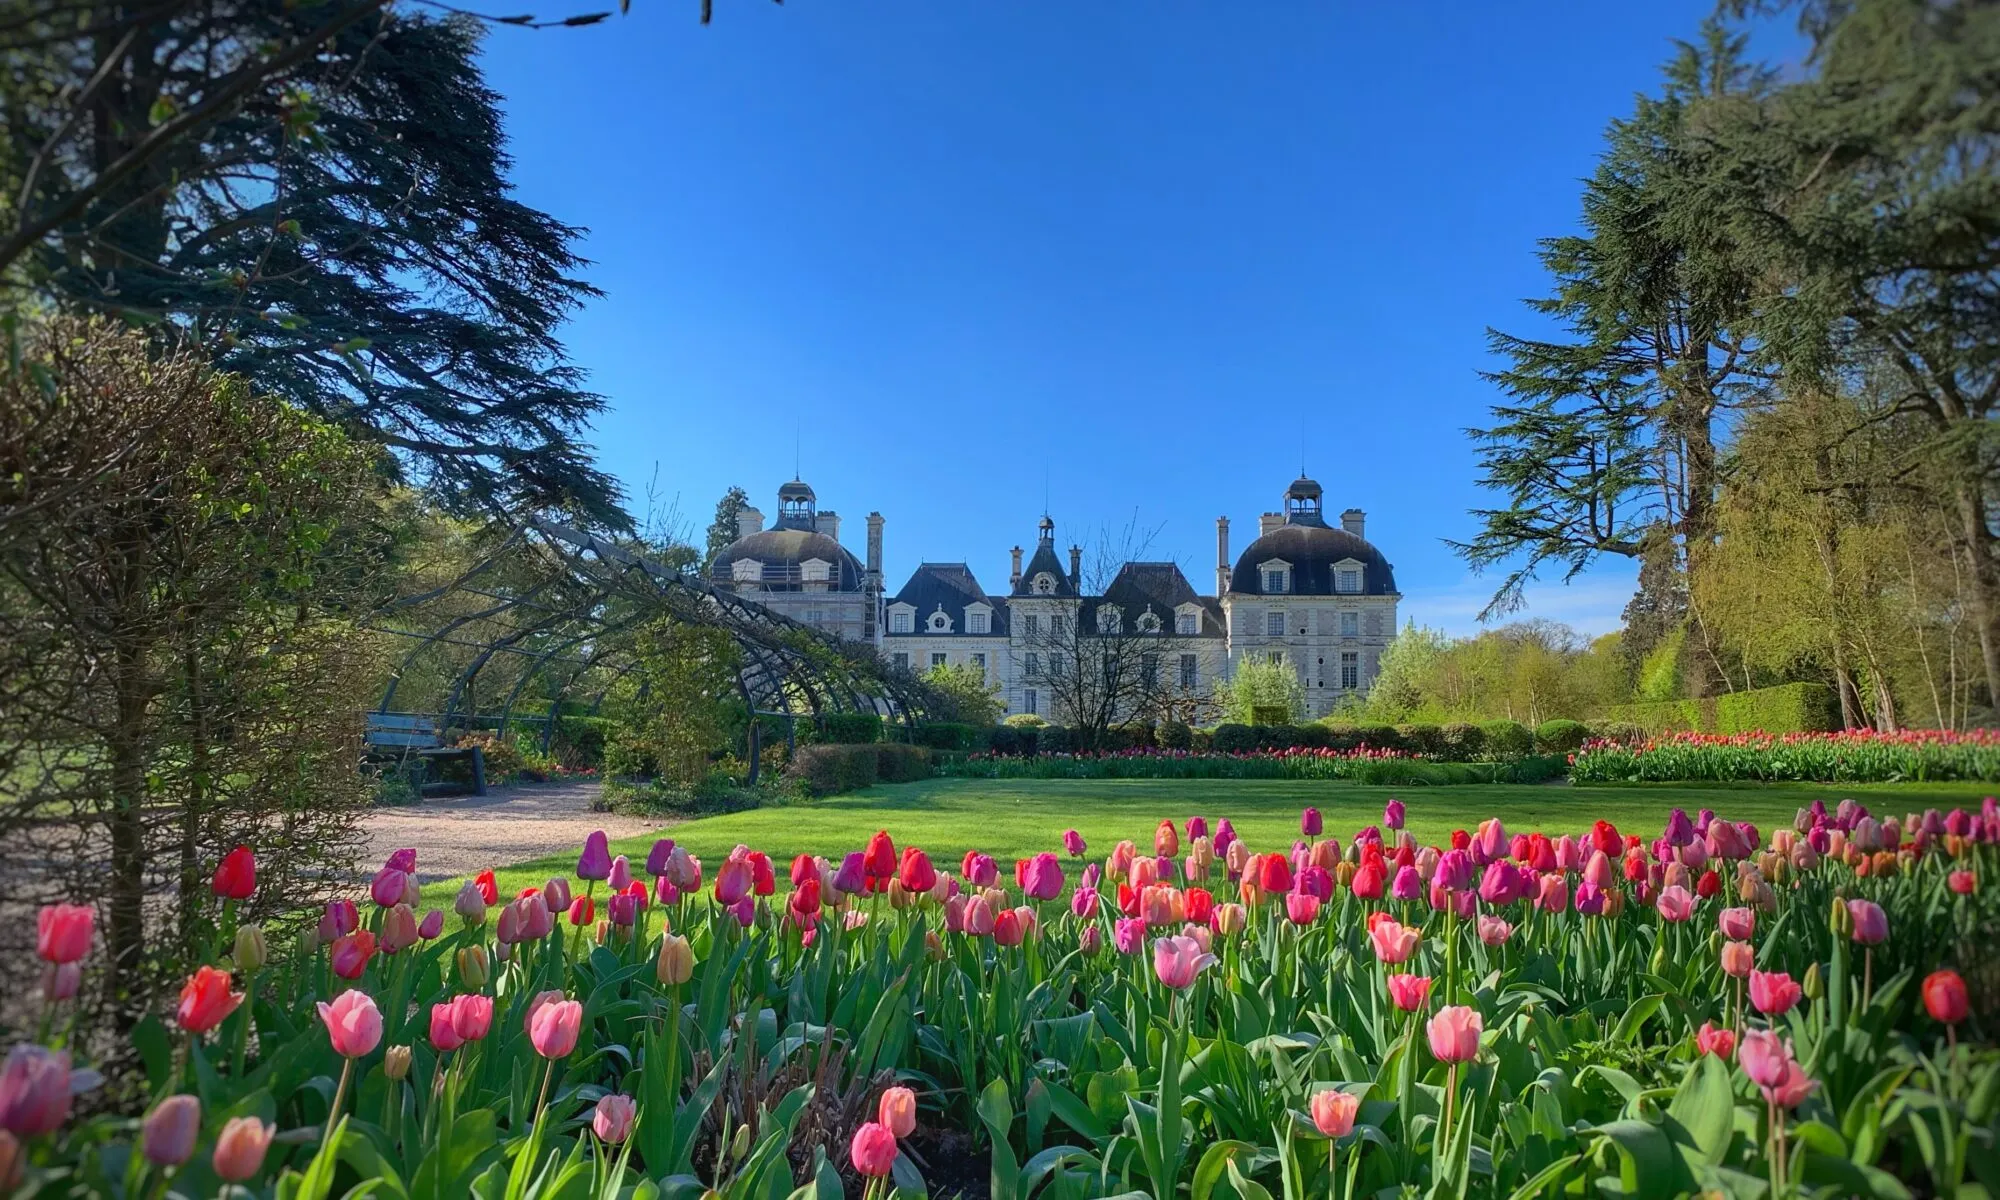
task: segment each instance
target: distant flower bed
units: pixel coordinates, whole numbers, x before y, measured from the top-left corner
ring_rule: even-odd
[[[1589,740],[1570,759],[1574,782],[1755,781],[1876,782],[1969,780],[2000,781],[2000,730],[1918,730],[1889,733],[1855,730],[1831,733],[1747,734],[1721,735],[1686,732],[1665,733],[1634,744]]]
[[[1215,779],[1342,780],[1393,785],[1488,782],[1501,778],[1534,781],[1561,773],[1560,759],[1526,759],[1516,763],[1440,763],[1399,750],[1296,747],[1231,753],[1143,748],[1103,752],[1047,753],[1030,756],[975,754],[939,763],[937,774],[950,777],[998,779]]]

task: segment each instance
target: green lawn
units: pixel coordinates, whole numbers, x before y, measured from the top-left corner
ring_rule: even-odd
[[[1408,806],[1408,827],[1423,842],[1442,842],[1452,830],[1498,815],[1510,831],[1582,832],[1598,817],[1613,821],[1623,831],[1656,834],[1671,807],[1711,808],[1733,819],[1754,821],[1765,833],[1815,798],[1853,797],[1884,814],[1976,803],[1991,788],[1978,784],[1824,785],[1811,784],[1606,786],[1473,785],[1390,789],[1337,782],[1249,781],[998,781],[942,779],[911,784],[879,785],[862,792],[793,806],[775,807],[683,822],[666,832],[710,865],[739,842],[768,852],[781,870],[796,853],[822,854],[834,859],[861,846],[876,829],[888,829],[899,847],[912,843],[926,848],[941,868],[976,847],[1004,864],[1043,849],[1060,851],[1060,832],[1074,826],[1085,836],[1097,857],[1123,837],[1147,847],[1160,818],[1227,817],[1253,849],[1285,849],[1298,834],[1299,812],[1308,804],[1323,811],[1327,834],[1346,834],[1379,820],[1384,802],[1399,795]],[[519,864],[501,872],[502,894],[574,869],[574,853]],[[614,843],[614,851],[641,863],[653,839],[648,837]]]

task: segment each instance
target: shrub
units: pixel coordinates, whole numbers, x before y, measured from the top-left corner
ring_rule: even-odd
[[[1252,726],[1252,730],[1256,748],[1262,750],[1281,750],[1293,748],[1301,744],[1302,731],[1300,727],[1288,724]]]
[[[1051,724],[1037,731],[1037,752],[1041,754],[1059,754],[1071,751],[1075,744],[1073,735],[1068,728]]]
[[[1225,754],[1247,753],[1257,748],[1257,736],[1251,726],[1235,723],[1224,723],[1213,730],[1211,745],[1214,752]]]
[[[502,737],[490,730],[463,734],[454,740],[454,745],[460,748],[480,748],[484,769],[489,784],[503,784],[521,773],[525,765],[524,757],[512,739]],[[451,768],[453,778],[470,778],[470,763],[458,763]]]
[[[1485,733],[1481,727],[1470,723],[1461,722],[1444,725],[1441,730],[1445,756],[1454,761],[1475,761],[1481,756],[1485,748]]]
[[[1588,739],[1621,744],[1635,744],[1644,740],[1647,732],[1641,727],[1628,722],[1608,721],[1590,722],[1587,727]]]
[[[858,712],[829,713],[823,717],[824,735],[813,740],[831,744],[865,744],[879,741],[882,733],[882,722],[878,714]]]
[[[1426,757],[1441,759],[1445,757],[1446,747],[1442,726],[1422,722],[1396,726],[1397,732],[1406,748],[1412,753]]]
[[[974,751],[985,748],[989,727],[953,722],[923,722],[910,729],[910,740],[912,744],[940,750]]]
[[[1780,733],[1833,731],[1840,728],[1838,700],[1831,688],[1816,682],[1797,682],[1729,694],[1715,698],[1717,732],[1726,734],[1756,732]]]
[[[1588,735],[1588,730],[1582,722],[1559,718],[1542,722],[1534,731],[1535,748],[1545,754],[1565,755],[1579,749]]]
[[[1191,750],[1193,741],[1193,733],[1189,726],[1177,720],[1169,720],[1160,724],[1157,731],[1158,744],[1164,749],[1182,751]]]
[[[1402,737],[1394,726],[1383,724],[1357,726],[1356,730],[1361,747],[1378,750],[1401,750],[1406,748]]]
[[[1350,722],[1324,722],[1328,748],[1345,752],[1360,748],[1362,739],[1359,727]]]
[[[912,782],[929,778],[932,774],[931,753],[924,748],[897,743],[876,743],[874,747],[876,755],[876,774],[879,781],[893,783]]]
[[[990,729],[988,737],[988,748],[992,753],[1004,755],[1017,755],[1021,753],[1022,731],[1018,728],[1006,725],[999,725]]]
[[[1046,727],[1050,724],[1044,717],[1033,713],[1018,713],[1006,717],[1002,724],[1015,728],[1038,729]]]
[[[1482,726],[1486,755],[1495,759],[1509,759],[1524,756],[1534,751],[1534,735],[1521,723],[1511,720],[1502,719],[1485,722]]]
[[[787,768],[786,775],[801,781],[813,796],[832,795],[866,788],[877,780],[878,750],[876,745],[857,746],[824,744],[800,747]]]
[[[1192,753],[1207,753],[1212,751],[1212,735],[1210,731],[1193,727],[1190,731],[1190,744],[1188,748]]]

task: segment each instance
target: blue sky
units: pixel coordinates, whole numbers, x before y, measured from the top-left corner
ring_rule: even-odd
[[[495,31],[486,67],[506,101],[520,197],[588,230],[589,279],[606,293],[566,330],[573,355],[612,404],[593,441],[642,509],[649,479],[698,535],[725,487],[741,483],[768,515],[795,460],[858,554],[864,514],[882,511],[891,588],[919,561],[968,561],[991,592],[1005,590],[1009,546],[1031,543],[1046,497],[1064,544],[1135,523],[1205,591],[1213,587],[1214,517],[1230,515],[1239,552],[1301,465],[1326,487],[1328,509],[1365,508],[1369,535],[1395,565],[1408,617],[1464,634],[1493,584],[1469,574],[1443,542],[1474,531],[1467,509],[1485,503],[1464,429],[1487,414],[1485,327],[1536,330],[1520,300],[1545,292],[1535,241],[1570,230],[1607,121],[1655,84],[1673,38],[1694,36],[1707,0],[1522,5],[1126,0],[1032,6],[989,0],[720,0],[713,25],[697,25],[694,0],[639,0],[629,15],[586,30]],[[1532,590],[1530,611],[1597,633],[1615,627],[1634,572],[1610,568]]]

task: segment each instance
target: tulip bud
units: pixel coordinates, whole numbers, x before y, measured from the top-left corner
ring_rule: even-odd
[[[926,954],[931,961],[943,961],[946,956],[946,950],[942,939],[935,930],[926,930],[925,937]]]
[[[1825,987],[1819,962],[1814,962],[1808,968],[1803,979],[1803,988],[1804,994],[1807,998],[1815,1001],[1824,997]]]
[[[386,1051],[383,1068],[385,1076],[392,1081],[401,1081],[408,1075],[412,1062],[412,1048],[407,1045],[392,1046]]]
[[[473,945],[459,949],[456,956],[459,977],[467,988],[476,991],[484,988],[491,978],[490,962],[486,948],[482,945]]]
[[[656,966],[656,977],[663,986],[677,986],[686,982],[691,978],[693,966],[693,956],[691,947],[685,937],[668,934],[663,939]]]
[[[165,1098],[145,1117],[141,1127],[141,1148],[146,1159],[154,1165],[178,1167],[191,1158],[199,1132],[201,1118],[199,1101],[194,1095],[177,1094]]]
[[[467,927],[476,927],[484,924],[487,917],[487,906],[480,888],[475,882],[468,881],[461,888],[454,902],[454,912],[462,918]]]
[[[730,1151],[730,1157],[734,1160],[740,1160],[746,1157],[752,1145],[750,1126],[746,1123],[738,1126],[733,1136]]]
[[[1853,918],[1847,902],[1837,897],[1832,900],[1829,918],[1829,928],[1838,940],[1845,940],[1851,937],[1853,929]]]
[[[239,928],[235,937],[233,952],[234,960],[239,971],[248,974],[258,971],[268,962],[268,951],[265,937],[260,928],[254,925],[244,925]]]

